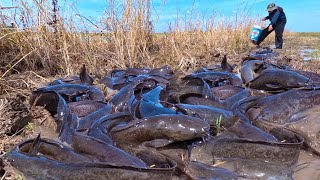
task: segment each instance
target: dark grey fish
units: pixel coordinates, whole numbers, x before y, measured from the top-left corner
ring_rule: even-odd
[[[196,79],[201,79],[211,81],[219,81],[221,79],[228,79],[230,77],[231,73],[225,72],[218,72],[211,71],[207,72],[203,72],[187,75],[181,79],[187,80]]]
[[[53,91],[42,92],[38,92],[36,91],[31,94],[30,100],[29,102],[30,106],[42,106],[49,111],[52,116],[57,117],[55,118],[58,128],[56,131],[61,133],[61,131],[63,124],[66,120],[68,118],[69,110],[69,109],[66,102],[62,96],[57,93]]]
[[[303,142],[303,138],[296,134],[291,132],[289,136],[276,136],[281,142],[254,141],[246,139],[232,138],[212,139],[201,144],[195,144],[190,150],[191,155],[190,160],[204,163],[210,165],[218,164],[220,162],[228,164],[228,162],[237,160],[240,169],[237,170],[238,175],[243,176],[249,175],[249,178],[256,178],[262,175],[265,177],[291,177],[294,167],[298,161],[301,146]],[[224,166],[219,166],[234,171],[236,167]],[[257,166],[253,166],[254,163]]]
[[[226,85],[224,86],[212,87],[211,89],[213,94],[221,100],[224,100],[242,91],[244,88],[237,86],[230,85]]]
[[[315,82],[319,83],[320,81],[320,74],[314,72],[306,71],[291,69],[290,69],[287,71],[291,71],[299,74],[308,78],[314,82]]]
[[[256,58],[260,60],[262,60],[271,59],[276,57],[280,55],[279,54],[278,52],[275,52],[269,49],[270,50],[266,49],[268,50],[259,50],[255,52],[250,53],[249,56],[252,57]]]
[[[176,165],[173,161],[167,160],[168,167],[164,168],[152,168],[148,166],[115,165],[99,162],[93,162],[92,159],[76,153],[70,148],[62,144],[55,141],[45,139],[41,139],[41,144],[39,150],[39,154],[35,156],[28,155],[27,153],[31,145],[34,140],[29,140],[20,144],[9,153],[8,159],[11,165],[17,169],[28,179],[93,179],[143,179],[147,180],[152,179],[164,179],[171,180]]]
[[[216,72],[229,72],[231,73],[234,69],[237,66],[235,65],[230,65],[227,60],[227,55],[225,54],[222,59],[220,64],[219,65],[217,64],[210,65],[204,68],[200,68],[199,70],[195,71],[195,73],[203,72],[207,72],[211,71]]]
[[[57,85],[44,87],[40,88],[33,92],[35,94],[40,94],[46,92],[51,92],[53,91],[59,94],[64,97],[65,97],[66,101],[69,102],[77,101],[82,99],[86,99],[98,101],[103,101],[105,97],[101,90],[93,86],[91,86],[80,84],[59,84]]]
[[[121,149],[118,148],[110,144],[101,141],[97,139],[90,136],[84,135],[81,134],[75,131],[74,130],[71,134],[71,146],[74,150],[76,152],[92,158],[93,158],[111,165],[125,166],[129,166],[145,168],[148,166],[142,161],[136,157],[130,155]]]
[[[214,167],[209,165],[194,161],[191,161],[186,163],[186,172],[188,173],[189,177],[191,177],[195,179],[211,179],[230,180],[234,180],[238,179],[238,177],[235,173],[224,168]]]
[[[234,105],[236,105],[237,102],[239,102],[244,99],[248,97],[249,97],[250,93],[249,89],[245,88],[244,88],[237,93],[233,95],[222,101],[222,103],[226,109],[231,110],[232,110]]]
[[[264,61],[260,60],[251,60],[243,62],[243,63],[241,67],[241,77],[245,85],[246,85],[256,77],[258,76],[258,75],[257,71],[261,68],[263,67]]]
[[[305,142],[311,149],[317,153],[320,153],[319,143],[320,145],[319,138],[317,138],[317,134],[319,134],[319,129],[316,116],[317,116],[317,110],[313,108],[320,106],[320,91],[311,89],[306,89],[302,90],[292,90],[278,94],[261,98],[252,99],[251,101],[244,103],[245,111],[248,118],[252,121],[254,125],[265,130],[268,130],[274,128],[289,129],[298,133],[305,138]]]
[[[198,117],[202,119],[207,121],[211,126],[216,125],[216,122],[217,118],[220,118],[220,115],[223,120],[223,121],[227,121],[234,116],[232,112],[223,109],[217,108],[210,106],[200,105],[180,104],[176,104],[175,106],[186,115]]]
[[[152,116],[142,119],[134,120],[123,126],[118,126],[113,128],[110,133],[116,145],[126,150],[132,150],[132,145],[137,145],[143,142],[158,139],[167,139],[173,142],[178,141],[183,141],[206,136],[208,133],[209,128],[209,124],[205,121],[198,118],[193,117],[184,115],[158,115],[156,116]]]
[[[91,136],[99,140],[108,144],[113,144],[113,142],[109,133],[112,128],[117,124],[125,122],[126,123],[130,121],[132,119],[131,118],[127,112],[122,112],[120,113],[115,113],[107,115],[103,117],[101,117],[94,122],[88,131],[87,135],[90,136]]]
[[[71,76],[54,80],[54,81],[49,83],[49,84],[47,85],[52,86],[60,84],[81,84],[92,85],[94,80],[87,72],[85,65],[83,64],[82,68],[80,70],[79,76]]]
[[[196,105],[203,105],[210,106],[218,108],[224,109],[226,108],[222,101],[216,101],[211,99],[199,97],[194,96],[190,96],[192,97],[189,97],[183,101],[182,102],[182,103]]]
[[[235,116],[232,118],[227,120],[223,119],[221,121],[221,134],[223,135],[219,135],[219,138],[224,136],[226,133],[229,137],[231,133],[233,135],[230,137],[243,138],[255,141],[260,141],[275,142],[279,142],[279,140],[274,136],[269,133],[264,131],[253,125],[247,122],[242,121],[239,117]]]
[[[129,84],[124,87],[115,95],[110,99],[108,103],[113,106],[115,112],[120,112],[125,111],[128,109],[128,105],[129,99],[134,95],[135,87],[142,81],[137,81],[139,82],[131,83]]]
[[[103,106],[102,108],[84,117],[80,119],[79,118],[78,125],[75,127],[78,129],[89,129],[93,123],[99,119],[109,115],[112,111],[112,108],[109,106]]]
[[[139,104],[140,115],[142,119],[143,118],[156,115],[167,114],[177,114],[177,112],[169,108],[164,107],[160,102],[160,94],[163,89],[161,86],[159,86],[155,88],[147,93],[143,94]]]
[[[308,78],[297,73],[290,71],[275,69],[269,70],[265,70],[254,79],[249,82],[249,87],[254,89],[258,89],[262,90],[271,91],[283,90],[293,88],[306,87],[312,84],[312,81]]]
[[[102,108],[110,109],[111,111],[112,107],[110,105],[102,102],[90,100],[86,100],[82,101],[72,102],[68,103],[68,106],[72,113],[76,114],[79,118],[82,118],[89,115],[90,114],[95,112]]]
[[[168,83],[168,81],[161,78],[149,76],[142,75],[144,76],[139,76],[132,82],[128,84],[124,87],[115,95],[109,100],[109,103],[113,106],[115,111],[117,112],[124,111],[128,110],[128,103],[130,99],[134,94],[136,90],[141,90],[146,87],[147,88],[154,88],[151,86],[157,85],[157,83],[164,84],[164,85]],[[152,81],[158,82],[156,83],[149,83],[150,79]]]
[[[131,79],[134,79],[134,77],[112,77],[107,76],[103,77],[100,81],[100,83],[105,85],[111,89],[118,90],[120,90],[122,88],[128,83],[132,81]]]
[[[162,77],[168,80],[172,79],[174,77],[174,73],[172,68],[170,66],[166,65],[164,66],[163,66],[159,68],[155,68],[150,70],[147,74],[149,75]]]
[[[194,86],[189,85],[181,87],[180,87],[169,92],[169,100],[176,102],[182,102],[189,97],[195,96],[200,97],[202,97],[203,89],[203,87],[199,86]]]

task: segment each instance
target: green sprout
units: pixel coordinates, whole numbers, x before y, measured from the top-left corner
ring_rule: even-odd
[[[25,129],[29,131],[33,131],[34,127],[34,124],[29,122],[28,123],[25,128]]]
[[[222,118],[222,114],[216,119],[216,123],[217,133],[220,133],[221,124]]]
[[[18,179],[21,180],[23,180],[23,176],[22,175],[18,175]]]

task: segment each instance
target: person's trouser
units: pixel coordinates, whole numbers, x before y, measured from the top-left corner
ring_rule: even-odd
[[[256,44],[259,45],[274,29],[275,31],[275,44],[276,48],[282,48],[283,42],[283,33],[286,22],[287,21],[282,21],[284,22],[279,22],[273,29],[272,31],[268,31],[268,27],[266,28],[262,31]]]

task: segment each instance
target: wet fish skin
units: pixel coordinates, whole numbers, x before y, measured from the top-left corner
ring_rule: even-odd
[[[225,72],[220,72],[211,71],[207,72],[201,72],[188,75],[187,75],[181,79],[187,80],[194,79],[201,79],[211,81],[215,81],[219,79],[228,79],[230,77],[231,73]]]
[[[66,102],[63,97],[59,94],[53,91],[49,91],[45,92],[37,93],[39,92],[33,92],[30,98],[29,104],[32,106],[42,106],[46,108],[50,113],[52,116],[56,116],[55,120],[56,120],[57,125],[58,129],[56,131],[60,133],[61,133],[62,129],[63,123],[67,120],[69,112],[69,109]]]
[[[187,164],[186,167],[188,175],[196,179],[213,179],[230,180],[234,180],[238,179],[238,175],[235,174],[235,173],[223,168],[215,167],[209,165],[194,161],[192,161],[185,163]]]
[[[308,78],[314,82],[315,82],[319,83],[320,81],[320,74],[314,72],[306,71],[291,69],[287,70],[290,71],[295,72],[297,73]]]
[[[294,166],[297,162],[301,145],[302,147],[303,139],[297,139],[297,143],[288,143],[274,142],[260,141],[250,140],[242,138],[222,138],[220,139],[210,139],[203,143],[194,145],[190,150],[191,156],[191,160],[198,161],[207,164],[211,165],[214,161],[214,159],[233,158],[237,158],[251,160],[255,161],[268,162],[284,166]]]
[[[88,100],[84,100],[82,101],[72,102],[68,103],[68,106],[72,113],[74,113],[80,118],[82,118],[89,115],[90,114],[95,112],[102,108],[106,108],[104,107],[107,106],[110,108],[111,111],[111,107],[110,105],[103,102]]]
[[[97,158],[99,161],[109,163],[107,164],[122,166],[129,166],[145,168],[147,165],[139,159],[135,157],[130,155],[121,149],[117,148],[112,145],[108,144],[97,139],[89,136],[83,135],[74,131],[73,131],[71,135],[72,140],[71,145],[71,146],[75,151],[75,152],[92,157]]]
[[[12,166],[19,170],[28,179],[33,179],[37,180],[42,179],[74,179],[76,180],[85,179],[146,179],[144,180],[153,179],[166,179],[171,180],[175,166],[174,162],[169,163],[169,168],[148,168],[116,165],[112,165],[107,163],[92,162],[91,160],[84,156],[74,153],[73,150],[55,141],[42,139],[40,151],[41,151],[43,155],[37,156],[30,156],[27,154],[22,152],[21,149],[27,149],[23,151],[27,151],[33,140],[29,140],[21,144],[10,152],[8,159]]]
[[[223,86],[215,87],[211,88],[213,94],[219,98],[219,99],[224,100],[238,93],[242,90],[243,90],[243,88],[238,86],[228,85]]]
[[[104,106],[104,107],[84,117],[80,119],[79,118],[78,125],[75,127],[78,129],[89,129],[93,123],[99,119],[109,115],[110,113],[111,115],[112,110],[111,106]]]
[[[175,105],[178,109],[187,115],[192,116],[198,117],[202,119],[207,121],[211,126],[214,125],[216,125],[216,119],[220,117],[221,116],[223,120],[224,121],[228,121],[228,119],[233,117],[234,116],[232,112],[223,109],[217,108],[210,106],[201,105],[197,105],[183,104],[180,103]]]
[[[303,87],[307,87],[307,86],[312,84],[312,83],[309,78],[306,77],[294,72],[276,69],[268,69],[270,70],[265,70],[254,79],[249,82],[249,87],[255,89],[265,90],[270,91],[286,89]]]
[[[167,139],[173,141],[183,141],[201,137],[208,135],[209,125],[206,121],[194,117],[183,115],[158,115],[156,116],[151,116],[146,118],[135,120],[130,122],[125,126],[116,127],[112,129],[110,133],[116,145],[122,148],[126,148],[127,144],[138,145],[142,143],[142,142],[149,141],[156,139]]]
[[[220,101],[216,101],[211,99],[199,97],[194,96],[190,96],[192,97],[189,97],[183,101],[182,102],[182,103],[194,105],[203,105],[210,106],[223,109],[226,109],[226,107],[223,103],[223,102],[219,100]]]
[[[160,102],[160,94],[163,89],[161,86],[157,86],[157,87],[153,89],[147,93],[143,94],[139,104],[139,109],[141,118],[143,118],[156,115],[167,114],[177,114],[177,112],[169,108],[164,107]]]
[[[92,162],[92,160],[91,159],[76,153],[69,147],[57,141],[45,138],[41,138],[37,137],[39,138],[31,139],[27,140],[19,144],[13,151],[15,151],[19,153],[23,153],[29,156],[42,156],[53,159],[60,162],[69,163],[75,163]],[[38,145],[37,152],[36,154],[29,152],[33,149],[32,144],[37,141]]]
[[[253,140],[258,141],[277,142],[279,142],[279,140],[274,136],[260,129],[253,125],[246,122],[244,122],[238,117],[234,117],[233,121],[236,121],[231,126],[228,124],[225,125],[225,121],[222,121],[222,126],[226,128],[227,130],[228,131],[234,133],[240,138],[244,138]]]
[[[129,110],[128,109],[128,103],[131,97],[133,96],[136,89],[141,83],[143,85],[139,88],[143,88],[144,86],[144,81],[152,79],[151,77],[147,76],[138,76],[135,81],[128,84],[124,87],[115,95],[107,102],[114,107],[115,112],[120,112]]]
[[[224,104],[225,109],[230,110],[232,110],[233,106],[237,104],[237,102],[241,102],[240,101],[247,98],[248,96],[249,98],[249,89],[245,88],[244,88],[237,93],[233,95],[222,101],[223,106]]]
[[[251,60],[243,62],[243,63],[241,67],[241,77],[245,85],[251,81],[258,75],[255,70],[256,70],[256,68],[263,65],[264,63],[263,61],[259,60]]]
[[[108,101],[109,104],[114,107],[114,111],[117,112],[126,111],[128,108],[128,103],[129,99],[134,93],[134,89],[137,84],[136,83],[134,84],[129,84],[124,87],[115,95]]]
[[[88,73],[85,65],[83,63],[83,65],[80,70],[79,75],[80,76],[69,76],[64,78],[60,78],[53,81],[49,83],[48,82],[48,86],[52,86],[60,84],[81,84],[92,85],[94,80]]]
[[[302,136],[305,140],[305,144],[310,148],[316,153],[319,154],[320,151],[319,146],[320,143],[317,134],[319,134],[318,119],[318,114],[317,109],[320,104],[320,93],[319,89],[302,89],[298,90],[292,90],[278,94],[261,98],[252,99],[252,101],[245,103],[244,110],[247,116],[254,125],[262,129],[269,129],[276,128],[289,129],[297,133]]]
[[[120,113],[116,113],[107,115],[100,118],[95,121],[91,126],[88,131],[87,135],[95,138],[99,140],[108,144],[113,144],[113,142],[109,133],[113,127],[117,124],[122,122],[126,122],[126,123],[131,120],[131,118],[127,112],[124,112]]]
[[[250,120],[262,121],[268,121],[272,122],[281,123],[286,122],[292,115],[304,110],[320,104],[320,90],[305,89],[299,90],[294,90],[294,89],[282,93],[262,98],[255,100],[250,103],[255,107],[248,108],[247,112],[254,108],[256,109],[258,108],[262,110],[257,112],[257,116]],[[294,106],[291,105],[294,104]]]
[[[183,86],[183,88],[170,91],[169,94],[169,99],[172,101],[179,102],[179,103],[183,101],[189,97],[194,96],[202,96],[203,89],[204,88],[200,86],[196,86],[186,85],[188,86]]]
[[[103,101],[105,96],[104,96],[103,92],[96,87],[94,86],[90,86],[82,84],[58,84],[58,85],[42,87],[43,88],[39,88],[35,91],[32,93],[42,94],[40,93],[51,92],[55,92],[63,96],[66,96],[72,98],[83,95],[83,94],[87,94],[89,99],[97,101]]]

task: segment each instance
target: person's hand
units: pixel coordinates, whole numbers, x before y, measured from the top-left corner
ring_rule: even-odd
[[[272,31],[273,30],[273,26],[271,25],[269,25],[268,30],[268,31]]]
[[[262,18],[261,21],[266,21],[266,18]]]

